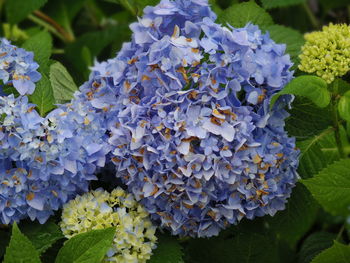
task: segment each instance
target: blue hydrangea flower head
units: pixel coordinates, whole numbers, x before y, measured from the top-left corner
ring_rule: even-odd
[[[133,32],[132,42],[125,44],[116,58],[95,65],[90,80],[82,88],[82,94],[107,119],[110,131],[109,143],[113,146],[112,158],[117,170],[117,176],[123,179],[131,191],[161,227],[169,229],[175,235],[200,237],[217,235],[220,230],[245,218],[251,219],[268,214],[273,215],[284,208],[297,179],[298,152],[295,148],[295,138],[289,138],[284,129],[284,121],[288,114],[283,108],[291,102],[291,97],[282,97],[270,111],[270,98],[285,86],[292,78],[290,57],[285,54],[285,45],[276,44],[267,34],[263,34],[257,26],[249,24],[242,28],[226,27],[215,23],[215,16],[209,8],[207,1],[201,0],[184,1],[180,0],[170,1],[163,0],[158,6],[145,8],[145,14],[137,23],[130,25]]]
[[[20,95],[31,94],[35,91],[35,83],[41,79],[41,74],[37,70],[39,66],[34,60],[34,56],[33,52],[29,52],[21,48],[19,48],[13,45],[7,40],[3,38],[4,39],[0,39],[0,78],[5,85],[11,85],[18,91]],[[0,96],[3,93],[0,86]]]
[[[94,173],[98,167],[104,167],[106,160],[106,156],[111,147],[105,143],[106,132],[100,122],[98,116],[85,105],[78,101],[73,104],[63,105],[49,114],[46,118],[41,117],[35,110],[35,105],[29,104],[26,95],[16,98],[12,95],[0,97],[0,223],[7,224],[29,217],[32,221],[36,219],[43,224],[53,212],[78,194],[88,191],[88,182],[95,179]]]
[[[184,27],[186,23],[194,23],[201,22],[204,17],[214,20],[216,19],[216,15],[211,10],[208,4],[207,0],[181,0],[171,1],[167,0],[165,1],[161,1],[160,4],[155,7],[148,6],[144,10],[144,15],[137,23],[133,23],[130,27],[134,31],[133,40],[138,44],[143,44],[152,43],[154,38],[158,38],[164,35],[172,35],[175,26]]]

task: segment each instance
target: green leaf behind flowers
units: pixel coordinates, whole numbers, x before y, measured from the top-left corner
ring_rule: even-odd
[[[270,15],[262,8],[254,2],[250,1],[251,2],[246,2],[238,4],[233,5],[220,14],[218,21],[223,24],[227,23],[235,27],[244,27],[248,22],[252,23],[261,27],[266,27],[272,25],[273,21]]]
[[[309,190],[317,201],[321,204],[324,209],[334,215],[348,215],[350,210],[349,211],[350,197],[350,159],[344,159],[330,165],[325,168],[314,177],[306,180],[302,180],[302,182]]]
[[[158,241],[157,248],[154,252],[150,260],[149,259],[149,263],[182,263],[183,261],[182,257],[183,255],[182,248],[181,246],[176,239],[176,238],[168,236],[162,235],[159,239]]]
[[[24,43],[22,47],[27,50],[34,52],[34,59],[39,65],[39,71],[42,75],[41,79],[36,85],[35,90],[33,94],[29,96],[29,100],[33,103],[37,105],[37,108],[40,114],[43,116],[50,111],[55,108],[54,104],[56,103],[54,95],[50,81],[48,76],[49,72],[49,66],[50,58],[52,50],[52,38],[50,34],[44,31],[35,35],[29,39]]]
[[[74,41],[74,35],[72,27],[72,24],[73,20],[88,0],[73,0],[75,1],[67,0],[60,0],[58,1],[49,1],[47,5],[45,5],[45,10],[48,15],[57,22],[66,30],[66,35],[65,33],[66,40],[70,41]]]
[[[36,105],[39,112],[41,116],[43,116],[50,111],[55,108],[55,100],[54,95],[49,78],[45,75],[47,74],[42,74],[42,79],[37,83],[35,91],[32,95],[29,96],[31,102],[32,102]]]
[[[305,75],[303,76],[299,76],[294,79],[289,83],[279,92],[271,99],[271,108],[276,101],[281,95],[286,94],[291,94],[304,97],[309,99],[319,107],[323,108],[329,105],[331,97],[329,92],[327,88],[327,83],[322,79],[318,77],[314,76]]]
[[[348,122],[350,122],[350,91],[347,91],[340,99],[338,105],[338,109],[340,117]]]
[[[111,247],[114,237],[116,233],[114,228],[106,228],[108,229],[90,231],[90,232],[80,234],[75,236],[68,240],[60,250],[58,254],[55,262],[58,263],[100,263],[103,259],[108,251]]]
[[[285,241],[293,248],[300,239],[309,229],[316,219],[316,215],[319,207],[309,192],[304,185],[298,183],[296,187],[294,188],[290,198],[286,204],[286,209],[278,212],[275,216],[267,218],[267,221],[272,230],[277,234],[277,236]]]
[[[225,239],[218,237],[207,239],[194,239],[190,241],[187,250],[187,254],[190,256],[187,262],[196,263],[231,263],[238,262],[255,263],[257,262],[278,263],[278,256],[277,249],[273,241],[269,237],[268,235],[263,235],[259,233],[247,232],[238,232],[233,238]]]
[[[148,5],[154,6],[158,4],[159,2],[159,0],[104,0],[106,1],[114,3],[120,4],[126,9],[132,13],[133,15],[138,16],[142,15],[142,12],[144,8]]]
[[[7,245],[9,244],[10,238],[10,234],[9,232],[4,230],[0,230],[0,259],[4,256],[6,249]],[[1,123],[1,119],[0,117],[0,121]]]
[[[315,232],[306,238],[304,242],[302,244],[298,257],[298,263],[308,263],[312,261],[312,259],[322,251],[332,246],[333,242],[333,241],[336,237],[336,235],[332,233],[326,232]]]
[[[39,65],[39,71],[44,73],[48,72],[49,64],[48,66],[50,55],[51,57],[52,49],[52,39],[51,35],[47,32],[46,31],[42,31],[28,39],[29,40],[25,41],[22,47],[28,51],[32,51],[34,54],[34,59]]]
[[[27,237],[21,233],[16,223],[15,223],[12,228],[12,234],[9,246],[7,247],[6,252],[3,263],[39,263],[40,261],[39,255],[33,245]]]
[[[74,92],[78,90],[77,86],[69,73],[65,67],[59,62],[54,62],[50,67],[50,80],[54,96],[56,103],[63,103],[71,100],[73,97]]]
[[[297,141],[297,147],[301,150],[301,154],[299,160],[299,167],[298,171],[302,178],[306,179],[312,177],[319,172],[328,165],[340,159],[339,152],[335,140],[334,130],[331,127],[314,136],[309,139],[301,141]],[[346,154],[350,153],[350,148],[345,129],[341,127],[340,132],[340,137]]]
[[[340,160],[341,157],[335,141],[335,135],[333,129],[334,128],[329,128],[333,131],[330,133],[328,133],[319,140],[319,144],[324,155],[326,159],[326,161],[325,165],[327,165],[334,162],[335,161]],[[339,134],[340,132],[340,137],[345,153],[348,154],[350,153],[350,147],[344,127],[341,126],[340,129]]]
[[[349,4],[349,1],[347,0],[331,0],[333,1],[327,0],[320,0],[318,1],[323,8],[328,11],[329,10],[334,8],[345,7]]]
[[[121,34],[120,30],[126,30],[121,26],[117,25],[115,26],[111,26],[106,28],[102,31],[95,31],[84,34],[78,38],[75,42],[68,45],[66,49],[66,54],[67,59],[74,57],[74,60],[69,60],[79,74],[73,76],[79,81],[83,82],[87,79],[90,72],[86,63],[86,48],[90,52],[89,57],[95,57],[107,46],[113,42],[116,38],[116,36],[120,36]],[[82,47],[86,47],[83,50]]]
[[[310,137],[319,135],[323,131],[333,124],[332,119],[330,108],[329,106],[324,108],[318,108],[313,102],[308,99],[301,97],[296,97],[292,105],[293,107],[289,111],[290,116],[286,120],[286,129],[289,135],[295,137],[299,140],[305,140],[310,138]]]
[[[299,164],[298,171],[301,177],[305,179],[312,177],[325,167],[327,163],[327,160],[323,153],[319,144],[317,140],[320,138],[316,136],[308,140],[297,142],[297,146],[300,148],[301,152],[299,160]]]
[[[7,1],[6,2],[6,11],[7,19],[11,24],[15,24],[21,21],[27,17],[30,13],[37,9],[38,9],[44,5],[48,0],[9,0]]]
[[[314,258],[311,263],[349,263],[350,255],[350,246],[342,244],[336,241],[335,240],[333,246],[325,250]]]
[[[58,240],[63,238],[63,235],[58,225],[54,223],[54,222],[50,220],[44,224],[40,224],[36,222],[24,223],[23,222],[20,226],[22,231],[30,240],[39,253],[41,254],[47,250],[49,248]]]
[[[277,8],[282,7],[286,7],[301,4],[306,2],[306,0],[261,0],[262,3],[264,8],[267,9]]]

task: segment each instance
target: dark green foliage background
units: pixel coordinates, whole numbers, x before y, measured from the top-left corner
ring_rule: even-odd
[[[297,137],[297,145],[301,150],[299,173],[302,179],[297,185],[284,211],[279,212],[273,217],[258,218],[253,221],[246,220],[221,232],[219,237],[209,239],[175,238],[166,233],[157,233],[160,239],[150,263],[213,263],[267,263],[350,262],[350,228],[347,221],[350,215],[350,162],[349,125],[345,123],[350,120],[350,93],[341,101],[343,110],[339,133],[344,147],[345,156],[340,156],[334,137],[335,130],[330,107],[331,94],[325,82],[316,77],[302,76],[283,91],[297,95],[286,126],[290,136]],[[53,109],[54,104],[69,100],[72,94],[89,76],[89,69],[96,59],[100,61],[114,57],[124,42],[128,42],[131,36],[129,24],[136,20],[146,5],[155,5],[159,0],[0,0],[0,35],[9,39],[15,44],[34,51],[43,77],[30,100],[37,104],[39,112],[43,115]],[[270,32],[271,37],[278,43],[285,43],[293,61],[296,77],[304,74],[297,69],[299,53],[304,42],[303,34],[310,31],[319,30],[328,23],[350,23],[350,0],[258,0],[254,1],[224,0],[209,0],[223,25],[228,22],[234,26],[239,27],[251,22]],[[57,215],[44,225],[33,222],[25,221],[13,226],[0,226],[0,257],[5,263],[26,262],[99,262],[112,242],[114,228],[80,235],[68,242],[63,237],[58,226],[61,214]],[[341,97],[350,88],[348,75],[338,82]],[[93,183],[94,188],[104,185]]]

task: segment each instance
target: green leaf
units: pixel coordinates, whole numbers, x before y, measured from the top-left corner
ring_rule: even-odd
[[[86,46],[85,47],[89,49],[91,57],[97,57],[101,51],[115,40],[116,36],[121,34],[119,31],[124,28],[120,25],[106,28],[102,31],[98,31],[92,32],[87,33],[78,38],[74,43],[68,45],[66,49],[66,58],[71,62],[74,67],[78,72],[78,74],[74,75],[76,80],[80,77],[79,81],[85,81],[88,76],[90,72],[85,60],[86,59],[85,54],[87,52],[82,52],[82,47]]]
[[[337,215],[348,215],[349,211],[350,197],[350,178],[349,174],[350,170],[350,162],[349,158],[344,160],[341,160],[330,165],[325,168],[319,173],[314,177],[306,180],[302,180],[302,182],[309,190],[317,201],[322,205],[324,209],[332,214]]]
[[[105,1],[122,5],[123,7],[131,13],[136,16],[138,13],[138,9],[136,5],[136,1],[134,0],[105,0]]]
[[[3,263],[36,263],[40,262],[39,254],[38,253],[30,241],[26,236],[21,233],[16,223],[15,223],[12,228],[12,234],[9,246],[7,247],[6,252]]]
[[[331,84],[336,87],[337,87],[338,90],[338,94],[342,96],[343,95],[348,91],[350,91],[350,83],[349,83],[346,81],[342,79],[337,79]]]
[[[181,263],[183,262],[182,255],[183,255],[182,248],[176,239],[176,238],[163,235],[158,240],[157,248],[154,252],[152,258],[147,262],[152,263]]]
[[[319,172],[328,165],[340,159],[339,152],[335,141],[335,137],[334,133],[333,128],[328,128],[317,135],[307,140],[303,141],[298,141],[297,146],[301,151],[299,169],[299,173],[303,179],[312,177]],[[344,149],[346,153],[350,153],[350,149],[349,144],[347,140],[346,132],[343,127],[340,131],[341,138]]]
[[[82,9],[84,5],[88,0],[73,0],[75,1],[67,0],[60,0],[58,1],[49,1],[45,8],[45,13],[49,16],[64,28],[66,32],[62,32],[63,37],[69,42],[74,42],[75,38],[73,30],[74,19],[77,15]]]
[[[92,58],[90,50],[85,46],[83,46],[81,50],[82,58],[88,67],[94,66],[93,65],[93,58]]]
[[[330,9],[342,7],[346,7],[349,3],[349,0],[331,0],[333,1],[327,0],[319,0],[319,2],[323,8],[327,11]]]
[[[326,158],[325,154],[322,150],[327,147],[331,144],[330,148],[334,146],[337,153],[338,151],[335,145],[332,140],[329,136],[335,136],[331,128],[329,128],[321,133],[307,140],[297,142],[297,146],[301,152],[299,159],[299,166],[298,170],[301,177],[305,179],[312,177],[319,172],[324,168],[330,163],[334,161],[339,159],[339,155],[335,157],[330,158]]]
[[[307,2],[304,0],[261,0],[262,3],[264,8],[267,9],[269,9],[281,7],[286,7],[301,4]]]
[[[54,103],[55,105],[55,100],[53,91],[51,85],[51,84],[48,78],[45,74],[42,74],[42,79],[37,83],[36,88],[33,94],[29,97],[31,102],[35,104],[36,104],[38,110],[41,116],[43,116],[50,111],[55,108]]]
[[[324,155],[318,142],[320,136],[315,136],[315,137],[305,141],[297,142],[298,149],[300,147],[301,153],[299,159],[299,166],[298,171],[301,177],[305,179],[312,177],[325,167],[326,163],[326,158]]]
[[[59,252],[56,259],[55,263],[98,263],[102,261],[105,256],[107,252],[111,247],[116,232],[115,228],[108,228],[101,230],[96,230],[81,234],[75,236],[66,242]]]
[[[13,41],[17,43],[21,43],[23,41],[27,40],[29,37],[29,35],[23,30],[18,27],[18,25],[12,25],[7,23],[3,23],[2,28],[4,33],[3,33],[5,38],[9,40]]]
[[[326,164],[324,165],[327,165],[341,159],[338,148],[336,144],[335,137],[335,133],[331,132],[322,137],[319,141],[319,144],[323,153],[326,159]],[[340,137],[344,150],[345,154],[350,154],[350,147],[345,128],[341,126],[340,129]]]
[[[62,0],[58,1],[49,1],[47,5],[45,6],[45,10],[47,10],[47,12],[52,18],[66,29],[70,29],[70,23],[82,8],[83,6],[87,1],[88,0],[73,0],[75,1],[67,0]]]
[[[233,5],[227,9],[223,12],[221,14],[218,19],[219,22],[224,24],[228,23],[235,27],[244,27],[248,22],[252,23],[261,27],[266,27],[272,25],[273,21],[270,15],[262,8],[254,2],[250,1],[251,2],[246,2],[238,4]]]
[[[338,105],[338,109],[340,117],[347,121],[348,122],[350,122],[350,91],[347,91],[340,99]]]
[[[264,218],[260,218],[258,217],[253,220],[250,220],[246,218],[242,219],[237,225],[234,225],[227,230],[231,230],[234,235],[245,233],[249,235],[254,233],[256,234],[260,234],[264,235],[266,230],[265,226],[266,226]],[[220,233],[221,237],[223,232],[224,230]]]
[[[19,92],[12,86],[8,85],[6,85],[2,87],[2,91],[6,94],[14,94],[16,98],[18,95],[19,97]]]
[[[39,253],[41,254],[47,250],[49,248],[58,240],[63,238],[64,237],[58,225],[56,224],[52,221],[49,221],[44,224],[34,223],[33,222],[21,224],[21,229],[22,231],[30,240]]]
[[[63,103],[71,100],[73,97],[74,92],[78,90],[78,88],[71,76],[68,72],[66,68],[59,62],[54,62],[50,67],[50,80],[54,96],[56,103]]]
[[[238,262],[254,263],[259,262],[278,263],[278,256],[277,252],[276,247],[273,243],[268,237],[258,234],[253,233],[249,235],[243,233],[236,236],[233,241],[233,245],[231,249],[231,255],[235,255],[235,261]],[[232,263],[232,256],[228,257]]]
[[[317,232],[310,235],[310,236],[306,238],[301,247],[298,257],[298,263],[307,263],[311,262],[313,258],[323,250],[324,250],[332,246],[333,242],[333,241],[336,237],[336,235],[331,233],[325,232]]]
[[[209,3],[211,8],[215,14],[217,14],[218,17],[223,11],[219,5],[218,4],[216,0],[209,0]]]
[[[299,57],[298,57],[301,52],[301,48],[305,42],[303,37],[302,34],[295,30],[291,28],[280,25],[271,25],[266,28],[266,29],[270,34],[271,38],[277,43],[282,43],[286,44],[286,53],[290,54],[292,62],[294,63],[294,67],[296,67],[299,63]]]
[[[234,240],[231,238],[226,240],[222,238],[218,237],[207,239],[191,239],[187,247],[186,256],[187,257],[186,262],[197,263],[226,263],[235,262],[232,260],[233,254]]]
[[[132,0],[136,3],[137,9],[137,15],[139,16],[143,14],[143,9],[147,6],[156,6],[161,1],[157,0]],[[122,1],[133,1],[131,0],[119,0]]]
[[[38,9],[44,5],[48,0],[24,0],[26,1],[20,0],[9,0],[7,1],[6,2],[6,11],[7,19],[11,24],[15,24],[21,21],[27,17],[30,13]]]
[[[1,259],[4,255],[6,250],[7,245],[8,246],[10,239],[10,233],[6,231],[1,230],[0,233],[0,257]]]
[[[58,19],[60,19],[59,16],[63,13],[67,13],[68,18],[68,22],[69,20],[71,22],[75,16],[80,12],[84,5],[88,0],[77,0],[73,1],[69,0],[62,0],[60,1],[51,1],[54,2],[61,2],[61,12],[57,12],[57,10],[54,12],[56,16],[54,16]],[[64,25],[64,23],[62,20],[62,25]]]
[[[129,26],[129,23],[135,19],[130,15],[130,13],[124,10],[115,14],[110,18],[112,18],[117,21],[118,21],[118,28],[119,26],[118,34],[118,38],[114,38],[111,43],[112,48],[111,48],[109,57],[115,57],[116,53],[118,53],[122,47],[125,42],[130,41],[132,33]],[[90,63],[94,61],[90,59]]]
[[[51,35],[47,32],[43,31],[33,36],[26,41],[24,43],[22,47],[28,51],[32,51],[34,54],[34,60],[40,65],[39,70],[42,73],[47,73],[49,68],[49,59],[51,55],[52,49],[52,39]]]
[[[297,255],[295,249],[290,247],[288,243],[282,240],[278,240],[278,246],[279,262],[282,263],[296,263],[297,257]]]
[[[325,250],[314,258],[311,263],[349,263],[350,255],[350,246],[348,245],[344,245],[336,241],[334,241],[334,245],[331,247]]]
[[[56,242],[41,255],[41,259],[43,263],[51,263],[55,262],[56,259],[59,251],[63,246],[66,239],[61,239]]]
[[[133,15],[138,16],[142,15],[143,9],[147,6],[154,6],[158,4],[159,2],[159,0],[106,0],[104,1],[120,4],[127,10],[133,14]]]
[[[300,239],[309,229],[315,221],[318,209],[318,205],[312,197],[309,191],[303,185],[298,183],[296,187],[294,188],[291,196],[286,205],[286,209],[277,213],[276,215],[267,219],[267,221],[272,229],[277,235],[277,236],[285,241],[293,248]]]
[[[221,238],[199,239],[194,239],[189,242],[187,254],[189,258],[186,262],[197,263],[233,263],[237,262],[254,263],[259,262],[274,263],[278,263],[278,252],[273,240],[272,240],[266,235],[254,233],[238,233],[234,238],[226,239]]]
[[[327,88],[327,83],[321,78],[314,76],[304,75],[295,78],[289,83],[279,92],[271,99],[271,108],[276,101],[281,95],[286,94],[291,94],[304,97],[309,99],[319,107],[323,108],[329,105],[330,101],[330,94]]]
[[[331,112],[329,106],[325,108],[319,108],[313,103],[309,100],[305,98],[301,97],[296,97],[293,103],[293,106],[291,110],[289,110],[290,116],[286,120],[286,129],[289,135],[296,137],[300,140],[304,140],[319,134],[333,124]]]

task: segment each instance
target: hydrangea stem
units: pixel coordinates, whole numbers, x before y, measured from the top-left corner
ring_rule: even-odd
[[[64,37],[65,41],[69,42],[73,42],[75,39],[74,35],[70,27],[68,32],[58,23],[53,19],[42,12],[38,10],[37,10],[33,12],[36,16],[45,21],[51,25]]]
[[[57,37],[63,41],[65,41],[63,36],[53,27],[44,21],[40,19],[33,15],[29,15],[28,18],[28,19],[37,24],[43,27]]]
[[[32,14],[28,16],[28,19],[39,25],[44,27],[45,28],[60,39],[65,42],[73,42],[75,37],[71,34],[65,31],[66,30],[55,21],[54,20],[43,13],[39,11],[34,11],[33,16]]]
[[[335,139],[339,154],[341,158],[344,158],[345,156],[344,148],[342,143],[340,133],[339,116],[337,107],[338,103],[337,104],[338,90],[338,82],[336,81],[334,81],[332,85],[332,90],[333,94],[331,103],[333,118],[333,125],[334,129]]]
[[[335,240],[338,241],[340,240],[343,233],[345,229],[345,225],[343,224],[340,229]]]
[[[319,21],[318,20],[310,8],[308,4],[308,3],[305,2],[303,5],[304,8],[308,16],[311,23],[315,29],[318,29],[320,25]]]

